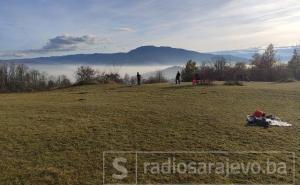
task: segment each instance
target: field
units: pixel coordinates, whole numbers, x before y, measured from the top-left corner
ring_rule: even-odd
[[[226,86],[219,84],[212,86],[198,86],[194,87],[189,84],[178,86],[171,84],[144,85],[139,87],[129,87],[122,85],[95,85],[81,86],[45,92],[0,94],[0,173],[0,184],[102,184],[102,173],[103,167],[102,152],[114,150],[121,151],[286,151],[295,152],[298,157],[300,153],[300,82],[286,83],[255,83],[251,82],[241,86]],[[246,127],[245,116],[260,107],[268,113],[272,113],[293,124],[293,127],[273,127],[266,129],[259,127]],[[225,179],[226,183],[237,182],[250,184],[258,181],[253,177],[245,178],[237,176]],[[207,177],[202,180],[208,183],[224,182],[221,176]],[[299,158],[296,158],[296,184],[299,184],[300,164]],[[265,180],[270,183],[274,183],[280,180],[285,180],[284,177],[269,176]],[[173,182],[182,182],[180,178],[175,178]],[[280,156],[276,156],[275,160],[281,160]]]

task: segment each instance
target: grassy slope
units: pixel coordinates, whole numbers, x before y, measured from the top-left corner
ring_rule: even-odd
[[[233,87],[218,85],[210,87],[193,87],[188,85],[178,86],[167,84],[147,85],[139,87],[128,87],[116,85],[96,86],[85,86],[47,92],[16,94],[1,94],[0,108],[0,184],[41,184],[45,183],[68,184],[100,184],[102,176],[102,151],[113,150],[161,150],[165,151],[180,150],[194,150],[198,151],[219,150],[228,150],[232,151],[245,150],[256,150],[260,151],[273,150],[280,150],[293,151],[300,155],[300,83],[277,84],[269,83],[250,83],[240,87]],[[262,108],[266,111],[277,115],[294,124],[293,128],[273,128],[265,129],[258,127],[245,127],[245,116],[257,108]],[[299,174],[299,160],[297,160],[297,177]]]

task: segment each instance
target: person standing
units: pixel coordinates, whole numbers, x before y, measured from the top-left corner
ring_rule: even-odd
[[[139,72],[137,72],[137,85],[141,85],[141,74],[140,76]]]
[[[178,71],[176,75],[176,84],[180,84],[180,79],[181,75],[179,71]]]

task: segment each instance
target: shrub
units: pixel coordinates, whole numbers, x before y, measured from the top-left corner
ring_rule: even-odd
[[[294,82],[297,80],[290,78],[288,79],[283,79],[277,82],[283,83],[287,83]]]
[[[149,78],[143,81],[143,83],[147,84],[160,83],[165,83],[169,81],[166,79],[161,71],[158,71],[155,76]]]
[[[90,85],[100,84],[99,83],[99,82],[95,80],[88,80],[86,81],[79,81],[73,84],[73,86]]]
[[[169,82],[165,79],[162,79],[158,80],[158,79],[154,77],[150,77],[149,79],[143,81],[143,83],[148,84],[160,83],[164,83]]]
[[[227,81],[223,84],[225,85],[234,86],[243,86],[244,84],[242,82],[238,81]]]
[[[199,85],[210,85],[208,86],[213,85],[214,85],[213,81],[211,80],[200,80]]]

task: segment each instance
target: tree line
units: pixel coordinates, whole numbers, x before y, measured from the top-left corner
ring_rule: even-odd
[[[46,90],[54,88],[65,87],[70,86],[71,84],[70,80],[64,75],[59,76],[55,77],[53,76],[49,76],[46,74],[34,69],[29,69],[29,67],[23,64],[6,63],[2,63],[1,65],[0,63],[0,92],[22,92],[27,91]]]
[[[119,74],[118,70],[113,70],[109,72],[100,72],[96,70],[89,66],[81,66],[76,70],[75,74],[76,78],[76,84],[95,84],[99,83],[103,84],[110,83],[121,83],[129,85],[133,85],[138,83],[137,82],[136,76],[131,76],[127,74],[125,74],[123,78]],[[157,71],[154,75],[146,79],[142,80],[144,84],[160,83],[164,83],[169,81],[164,77],[162,71]]]
[[[222,81],[279,81],[300,80],[300,55],[297,50],[295,50],[291,59],[287,64],[280,63],[278,58],[276,57],[276,53],[272,44],[270,44],[262,54],[258,53],[254,54],[249,64],[243,62],[239,62],[234,64],[230,64],[225,58],[219,57],[212,61],[202,63],[199,67],[195,61],[189,60],[182,71],[182,80],[189,82],[195,79],[203,81],[208,83],[215,80]]]

